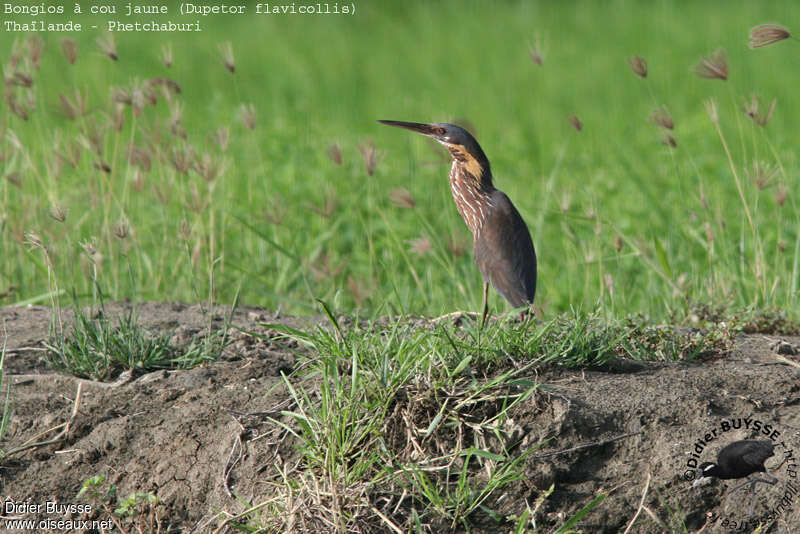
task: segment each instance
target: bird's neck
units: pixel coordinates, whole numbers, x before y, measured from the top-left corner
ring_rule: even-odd
[[[721,472],[720,466],[716,464],[713,464],[707,468],[703,471],[703,476],[707,476],[719,477],[720,473],[721,474],[720,470]]]
[[[463,219],[476,239],[479,235],[489,211],[493,207],[491,194],[495,189],[492,183],[491,172],[487,161],[485,165],[470,156],[457,159],[454,153],[454,160],[450,172],[450,183],[452,194],[458,210]]]

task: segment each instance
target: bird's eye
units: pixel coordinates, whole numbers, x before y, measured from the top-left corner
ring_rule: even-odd
[[[436,129],[436,134],[439,135],[443,135],[447,132],[446,131],[444,128],[438,127]]]

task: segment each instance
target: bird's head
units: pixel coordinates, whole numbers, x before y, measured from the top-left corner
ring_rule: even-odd
[[[710,479],[714,476],[717,466],[717,464],[710,462],[702,462],[699,466],[700,475],[695,480],[692,485],[693,488],[695,488],[706,484],[712,480]]]
[[[483,175],[490,176],[489,162],[477,141],[467,130],[457,125],[446,123],[420,123],[386,120],[379,120],[380,123],[410,130],[432,138],[447,148],[454,160],[461,163],[478,179]]]

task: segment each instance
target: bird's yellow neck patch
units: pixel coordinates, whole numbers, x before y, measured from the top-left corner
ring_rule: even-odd
[[[484,171],[483,167],[478,160],[467,151],[463,145],[446,145],[453,158],[469,173],[479,180],[481,179]]]

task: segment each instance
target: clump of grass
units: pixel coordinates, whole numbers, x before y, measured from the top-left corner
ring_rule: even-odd
[[[625,322],[628,334],[626,341],[619,346],[619,354],[638,360],[688,361],[699,359],[725,356],[733,349],[735,337],[742,329],[736,321],[715,323],[704,330],[678,327],[673,325],[654,326],[648,324],[641,316],[628,318]]]
[[[692,307],[684,322],[703,328],[714,328],[723,325],[736,324],[739,331],[749,334],[800,335],[800,322],[790,316],[786,310],[772,309],[750,308],[739,310],[734,310],[722,305],[715,305],[708,303],[695,303]]]
[[[543,385],[530,377],[535,369],[544,365],[584,366],[603,365],[618,357],[652,360],[690,359],[725,352],[738,328],[699,330],[650,327],[643,316],[620,323],[577,312],[544,323],[516,322],[514,313],[489,323],[485,329],[470,321],[460,326],[400,319],[379,323],[354,319],[346,329],[325,306],[331,324],[305,332],[280,325],[263,325],[278,333],[269,338],[275,343],[289,342],[304,357],[296,375],[283,377],[291,402],[273,421],[284,435],[293,437],[300,453],[291,461],[278,459],[269,498],[241,514],[228,517],[218,531],[232,525],[272,532],[298,532],[312,530],[359,532],[422,532],[424,524],[435,530],[469,529],[477,523],[496,522],[498,528],[526,532],[540,503],[531,510],[524,502],[509,514],[507,502],[501,515],[498,499],[519,481],[537,444],[527,444],[523,452],[524,430],[515,423],[517,411],[528,409]],[[601,502],[605,495],[598,495],[563,525],[564,533]]]
[[[603,366],[619,358],[647,361],[677,361],[726,355],[732,349],[734,338],[741,330],[737,321],[706,325],[704,330],[683,328],[671,325],[654,326],[644,315],[629,316],[623,320],[603,318],[597,313],[574,312],[560,315],[549,321],[538,325],[507,320],[491,323],[487,329],[467,328],[451,334],[456,341],[454,348],[475,356],[480,361],[476,365],[489,375],[504,367],[531,364],[536,366],[555,365],[571,368]]]
[[[194,341],[187,346],[176,346],[171,343],[172,333],[154,334],[139,325],[134,309],[114,319],[109,318],[102,310],[93,315],[74,305],[73,309],[74,321],[69,332],[54,333],[46,343],[48,363],[56,369],[79,377],[102,381],[116,378],[121,372],[142,373],[158,369],[186,369],[217,358],[225,342],[225,334],[221,333],[214,339]]]

